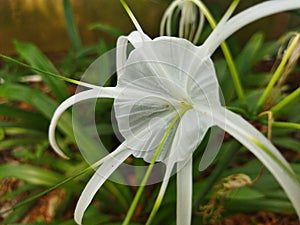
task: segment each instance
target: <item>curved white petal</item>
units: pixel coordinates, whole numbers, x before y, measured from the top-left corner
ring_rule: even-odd
[[[223,127],[225,126],[225,121],[221,122],[222,121],[218,118],[222,117],[219,115],[225,115],[225,108],[220,106],[220,102],[216,103],[213,100],[208,106],[206,105],[194,105],[195,110],[198,111],[199,115],[199,120],[202,121],[209,121],[210,126],[208,127],[211,128],[211,129],[208,141],[200,162],[199,165],[199,171],[202,171],[206,169],[213,161],[217,155],[221,147],[224,137],[225,133],[224,130],[220,129],[219,127]],[[214,125],[218,124],[218,128]],[[223,123],[222,126],[221,125],[220,123]]]
[[[159,193],[157,199],[159,199],[159,201],[161,201],[165,193],[166,189],[168,185],[169,180],[172,174],[172,171],[174,167],[175,162],[171,161],[168,161],[168,162],[166,166],[166,170],[163,180]]]
[[[136,48],[140,47],[145,40],[150,41],[151,39],[147,36],[144,33],[144,38],[143,38],[141,33],[137,31],[133,31],[127,36],[123,36],[119,37],[117,41],[116,54],[117,59],[116,60],[118,77],[122,75],[124,66],[127,60],[128,50],[128,42],[129,42],[134,46],[132,47]]]
[[[177,214],[177,225],[187,225],[191,224],[192,204],[192,186],[193,182],[192,177],[192,157],[190,157],[187,161],[179,162],[177,165],[177,211],[176,216]]]
[[[216,115],[217,121],[216,121],[218,126],[225,130],[246,147],[264,164],[277,180],[285,191],[287,195],[293,204],[293,205],[299,217],[300,215],[300,180],[291,168],[288,163],[277,149],[273,146],[271,142],[267,139],[257,130],[240,116],[226,109],[226,113],[225,117],[223,114]]]
[[[116,88],[106,88],[98,87],[100,88],[81,92],[72,96],[64,101],[55,111],[53,116],[49,127],[48,136],[50,144],[56,153],[60,155],[60,156],[64,158],[68,158],[60,149],[58,145],[57,144],[55,137],[55,129],[60,118],[64,111],[73,105],[81,101],[82,101],[93,98],[114,98],[120,94],[120,91]]]
[[[215,29],[206,40],[204,44],[203,43],[204,48],[208,50],[210,56],[214,52],[219,45],[232,34],[241,28],[250,23],[261,18],[277,13],[290,10],[299,9],[300,7],[300,0],[270,0],[272,1],[267,1],[253,6],[239,13],[233,17],[223,24],[222,24]]]
[[[131,151],[130,150],[126,150],[126,148],[122,143],[122,145],[118,147],[115,151],[111,153],[101,160],[100,160],[99,164],[103,163],[96,171],[92,178],[89,181],[81,194],[81,195],[77,203],[74,214],[74,218],[77,224],[81,224],[82,223],[82,219],[85,211],[91,202],[94,196],[98,190],[108,178],[119,166],[126,158],[128,158],[131,153]]]
[[[217,127],[211,127],[211,129],[208,143],[207,144],[198,167],[199,171],[204,171],[213,161],[216,157],[220,150],[223,143],[224,136],[225,132],[219,128]]]

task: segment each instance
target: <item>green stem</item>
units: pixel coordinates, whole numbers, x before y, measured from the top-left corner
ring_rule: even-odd
[[[288,48],[283,58],[278,67],[274,73],[271,80],[266,88],[264,92],[260,98],[258,102],[257,109],[260,110],[263,106],[270,94],[274,86],[280,77],[290,57],[294,51],[297,44],[298,44],[299,40],[299,36],[296,36],[289,47]]]
[[[170,124],[165,133],[161,141],[160,142],[158,147],[154,154],[149,166],[143,179],[140,186],[137,191],[137,192],[133,200],[125,218],[122,224],[123,225],[128,225],[133,215],[138,203],[139,199],[140,199],[143,192],[146,184],[151,173],[157,158],[158,157],[163,146],[171,130],[179,119],[183,113],[179,113],[181,114],[177,114],[176,116]]]
[[[95,88],[95,86],[91,84],[86,83],[72,79],[67,77],[43,70],[21,62],[17,60],[7,56],[0,54],[0,58],[2,58],[5,60],[10,62],[15,63],[21,66],[37,72],[43,73],[47,75],[51,76],[55,78],[57,78],[70,83],[83,86],[89,88]]]
[[[232,77],[237,94],[238,97],[240,101],[243,105],[247,105],[246,99],[244,93],[241,83],[240,78],[239,80],[239,75],[236,68],[234,63],[232,57],[231,53],[226,43],[224,41],[222,44],[221,42],[221,47],[226,60],[230,71],[232,75]]]
[[[223,52],[226,61],[233,80],[234,85],[237,93],[237,95],[241,103],[242,104],[246,106],[247,104],[242,85],[239,76],[238,72],[235,65],[230,51],[225,41],[221,43],[221,48]],[[192,0],[201,10],[207,19],[212,29],[216,28],[217,25],[213,17],[207,8],[201,1],[193,0]],[[229,8],[229,10],[233,10],[238,5],[239,1],[240,0],[234,0]]]
[[[120,2],[125,10],[132,21],[134,25],[139,32],[143,33],[143,31],[137,20],[129,7],[125,1],[126,0],[120,0]]]
[[[285,122],[273,122],[272,125],[272,127],[285,128],[297,129],[300,130],[300,125],[299,123]]]
[[[273,116],[279,113],[285,106],[289,104],[300,96],[300,87],[298,88],[283,99],[276,105],[269,110],[273,113]]]

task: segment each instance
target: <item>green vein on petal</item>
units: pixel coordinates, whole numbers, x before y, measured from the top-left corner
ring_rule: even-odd
[[[248,138],[254,143],[261,149],[266,153],[278,164],[289,174],[291,178],[295,179],[296,182],[300,182],[299,178],[296,175],[292,170],[288,167],[279,159],[274,155],[272,151],[271,151],[264,145],[258,140],[250,136]]]
[[[215,114],[216,124],[230,134],[247,148],[264,164],[277,180],[285,191],[287,195],[291,201],[299,217],[300,217],[300,180],[297,176],[293,171],[289,164],[274,145],[265,137],[249,123],[240,116],[226,109],[226,115],[219,114]]]

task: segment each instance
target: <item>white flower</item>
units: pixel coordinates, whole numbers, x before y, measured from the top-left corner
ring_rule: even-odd
[[[208,129],[213,126],[218,126],[230,134],[246,147],[263,163],[279,182],[293,204],[298,215],[300,215],[300,184],[299,179],[277,149],[258,131],[240,116],[222,107],[219,98],[219,87],[213,63],[210,57],[221,42],[234,32],[252,21],[277,12],[300,8],[300,0],[274,0],[259,4],[248,9],[227,20],[232,12],[230,9],[202,46],[198,47],[184,39],[172,37],[159,37],[152,40],[144,33],[131,13],[129,13],[138,30],[129,35],[120,37],[117,43],[117,62],[118,82],[116,87],[100,87],[90,86],[91,89],[74,95],[61,104],[54,114],[49,130],[50,143],[56,152],[64,156],[55,141],[54,135],[57,122],[61,114],[74,103],[93,98],[115,98],[114,107],[119,130],[125,140],[117,149],[102,159],[96,172],[86,186],[77,204],[75,215],[76,222],[80,225],[84,213],[96,192],[117,167],[130,155],[140,157],[149,162],[154,159],[166,164],[166,171],[158,199],[163,197],[172,170],[175,166],[177,170],[177,224],[188,225],[191,221],[192,193],[192,155]],[[132,44],[134,49],[128,53],[128,41]],[[215,154],[208,151],[205,155]]]
[[[161,36],[165,35],[170,36],[175,32],[172,28],[172,22],[178,20],[178,36],[189,40],[195,44],[199,41],[199,39],[204,23],[204,15],[201,8],[194,1],[186,0],[175,0],[167,9],[164,14],[161,22],[160,31]]]

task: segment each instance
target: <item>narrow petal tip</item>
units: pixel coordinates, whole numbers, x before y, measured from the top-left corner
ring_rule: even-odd
[[[49,141],[50,145],[55,152],[61,157],[68,160],[69,159],[70,159],[69,157],[64,154],[57,144],[56,140],[55,139],[55,129],[57,122],[57,118],[55,117],[51,122],[49,127],[48,136]]]

